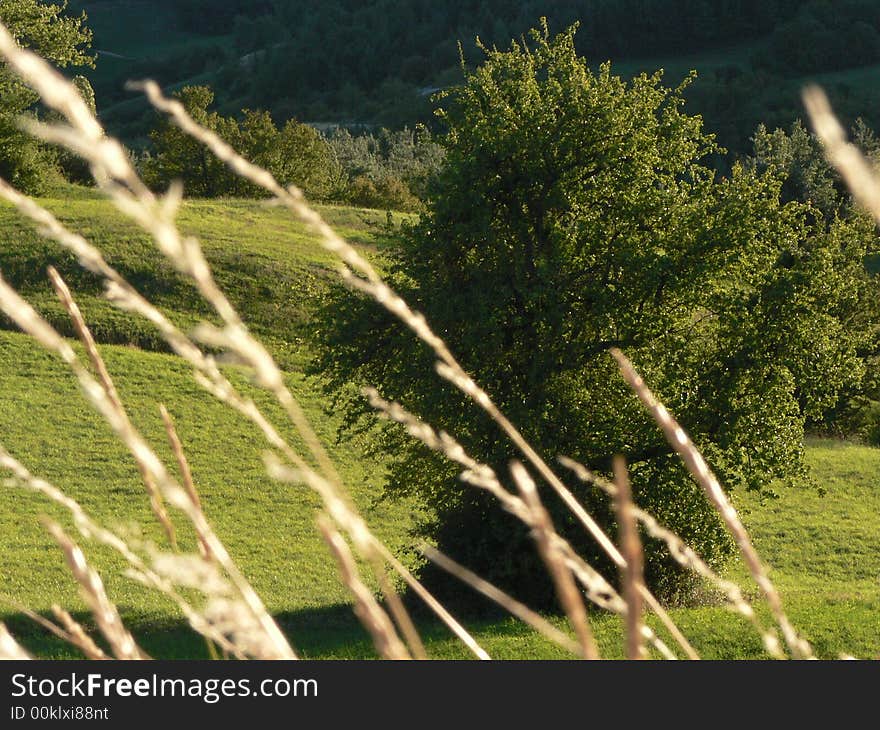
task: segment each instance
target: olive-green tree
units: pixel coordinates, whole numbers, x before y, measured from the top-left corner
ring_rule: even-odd
[[[93,59],[88,52],[92,37],[91,32],[85,26],[85,13],[78,18],[63,15],[67,3],[52,4],[31,0],[0,0],[0,19],[20,44],[31,49],[59,67],[93,66]],[[2,64],[0,68],[0,175],[27,193],[39,193],[57,168],[57,157],[55,152],[20,130],[20,116],[32,114],[39,97]],[[91,91],[87,81],[81,77],[79,81],[84,91]]]
[[[243,109],[241,119],[223,116],[211,109],[214,99],[213,91],[208,86],[187,86],[175,94],[195,121],[218,134],[239,152],[268,170],[284,185],[297,184],[310,198],[323,199],[329,196],[339,176],[338,165],[328,144],[317,130],[291,119],[279,130],[268,111]],[[144,174],[148,184],[164,188],[174,180],[182,180],[187,194],[196,197],[263,197],[265,192],[232,172],[203,146],[164,117],[150,135],[154,153],[144,162]]]
[[[815,224],[821,213],[800,202],[781,203],[779,177],[738,168],[722,179],[702,160],[717,148],[699,120],[683,111],[682,89],[665,89],[658,74],[622,81],[607,64],[594,73],[574,49],[574,28],[552,38],[545,28],[507,50],[485,49],[486,60],[444,99],[446,161],[421,222],[405,234],[388,267],[395,286],[427,318],[472,375],[548,461],[566,454],[601,472],[618,452],[630,463],[636,499],[718,566],[732,548],[717,518],[656,427],[618,375],[608,348],[621,347],[692,436],[728,488],[768,489],[773,481],[803,476],[804,419],[835,403],[841,392],[857,386],[864,371],[858,345],[866,334],[859,307],[869,280],[861,262],[872,233],[856,226]],[[430,352],[375,304],[341,287],[329,299],[321,317],[318,369],[326,373],[339,398],[359,402],[345,383],[369,384],[457,438],[473,456],[505,476],[516,451],[484,414],[436,378]],[[391,456],[389,490],[419,495],[433,512],[420,529],[455,558],[528,600],[545,605],[554,595],[526,530],[487,496],[457,481],[456,469],[391,426],[383,431],[378,448]],[[647,575],[657,589],[671,597],[689,585],[658,545],[647,542]],[[610,567],[548,488],[544,496],[561,531],[600,566]],[[573,485],[578,496],[613,535],[613,512],[599,491]]]

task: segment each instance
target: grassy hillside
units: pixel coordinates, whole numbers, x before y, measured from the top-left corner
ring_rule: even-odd
[[[283,366],[293,370],[301,362],[300,332],[334,260],[287,213],[257,201],[187,201],[179,221],[183,232],[199,235],[208,260],[215,268],[219,283],[246,317],[248,325],[265,340]],[[0,269],[59,330],[72,333],[67,316],[57,301],[46,276],[46,266],[52,262],[77,292],[98,342],[131,345],[150,350],[167,349],[150,326],[113,308],[103,299],[101,281],[79,267],[72,256],[37,234],[30,224],[7,212],[0,217]],[[73,230],[78,230],[103,251],[110,262],[158,306],[184,326],[193,324],[210,314],[192,286],[180,277],[155,249],[148,236],[115,211],[114,207],[88,188],[63,186],[42,202]],[[390,233],[385,212],[328,206],[320,210],[332,226],[371,256],[384,245]],[[395,219],[395,226],[406,218],[402,214]]]
[[[318,501],[308,490],[281,486],[266,478],[259,458],[264,448],[261,436],[200,389],[181,360],[163,352],[147,328],[113,311],[101,300],[99,286],[4,207],[0,211],[0,271],[60,326],[65,320],[45,284],[44,268],[51,262],[67,274],[87,318],[103,343],[102,352],[136,424],[170,462],[157,406],[165,402],[176,421],[210,520],[298,649],[312,657],[372,657],[371,643],[352,615],[345,592],[313,526]],[[823,657],[849,652],[864,657],[880,654],[880,529],[880,450],[820,440],[809,445],[808,457],[825,497],[812,488],[782,490],[778,499],[761,506],[751,494],[735,497],[781,589],[794,620]],[[286,213],[252,201],[187,202],[182,216],[183,228],[200,234],[218,277],[255,331],[267,339],[289,373],[288,379],[333,455],[367,520],[390,546],[404,553],[416,505],[382,500],[382,464],[365,460],[355,445],[333,443],[339,415],[326,413],[317,384],[300,374],[308,355],[300,337],[331,260]],[[114,526],[143,525],[143,539],[161,542],[134,466],[105,425],[83,403],[67,370],[20,333],[0,332],[0,442],[35,472],[65,489],[98,518]],[[11,488],[0,489],[0,593],[40,612],[59,602],[90,622],[61,556],[38,523],[39,514],[49,514],[69,525],[68,519],[37,496]],[[43,203],[101,247],[110,260],[181,323],[194,323],[202,314],[193,292],[168,269],[145,239],[88,190],[63,189]],[[86,549],[107,580],[109,591],[147,651],[162,657],[202,656],[205,647],[164,599],[120,575],[120,565],[108,552],[88,545]],[[745,624],[722,607],[676,609],[675,617],[705,657],[760,657],[758,641]],[[483,617],[467,622],[492,656],[511,658],[557,657],[560,653],[510,620]],[[373,256],[385,241],[384,213],[329,207],[321,212],[342,232]],[[46,656],[73,656],[70,650],[3,605],[0,615],[27,646]],[[423,619],[429,650],[435,656],[464,657],[464,652],[443,629]],[[605,656],[621,656],[618,620],[596,615],[596,629]],[[231,371],[231,378],[248,390],[245,374]],[[186,545],[193,539],[178,521]],[[272,414],[272,403],[254,393]],[[741,569],[732,572],[747,585]]]

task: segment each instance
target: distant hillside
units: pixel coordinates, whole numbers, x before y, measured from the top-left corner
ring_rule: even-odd
[[[476,37],[486,44],[507,45],[547,15],[553,31],[579,20],[579,49],[598,64],[610,57],[623,75],[665,68],[667,84],[678,84],[692,68],[700,74],[688,93],[693,112],[701,113],[720,141],[734,152],[746,151],[756,124],[787,125],[800,115],[799,90],[806,78],[821,77],[845,117],[864,115],[875,128],[880,119],[871,117],[880,75],[880,11],[873,0],[796,0],[717,2],[706,0],[527,0],[515,4],[502,0],[261,0],[72,0],[71,12],[86,11],[95,34],[98,68],[90,74],[103,117],[113,131],[141,145],[152,122],[144,103],[123,89],[126,78],[152,77],[172,88],[188,83],[208,83],[215,88],[221,112],[235,113],[244,108],[269,108],[278,119],[293,117],[315,123],[353,123],[394,127],[432,120],[431,93],[460,79],[459,41],[467,63],[479,61]]]

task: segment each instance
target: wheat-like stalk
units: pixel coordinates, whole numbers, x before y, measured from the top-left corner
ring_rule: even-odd
[[[14,640],[4,623],[0,622],[0,660],[29,660],[33,658]]]
[[[550,517],[543,505],[538,494],[537,487],[525,468],[521,463],[514,461],[511,466],[511,472],[523,499],[530,509],[533,520],[533,536],[537,544],[539,552],[553,581],[558,598],[580,643],[581,651],[585,659],[600,659],[599,654],[586,612],[586,608],[573,576],[554,540],[555,531]]]
[[[77,529],[85,537],[96,541],[113,549],[127,562],[133,575],[144,584],[163,593],[179,608],[194,630],[204,635],[238,658],[246,658],[244,653],[216,632],[204,615],[182,596],[172,583],[152,569],[122,537],[100,525],[74,500],[52,484],[31,474],[27,469],[0,446],[0,468],[11,473],[12,477],[1,482],[7,486],[22,487],[42,495],[69,512]]]
[[[431,562],[469,586],[532,628],[550,641],[572,654],[582,655],[582,647],[539,614],[507,594],[492,584],[453,560],[448,556],[430,545],[422,545],[421,551]]]
[[[94,641],[77,621],[66,611],[56,604],[52,605],[51,609],[56,618],[61,622],[60,626],[6,596],[0,596],[0,601],[6,603],[38,625],[62,640],[80,649],[87,659],[98,660],[104,660],[108,658],[104,652]]]
[[[372,593],[362,582],[353,556],[343,537],[327,518],[321,518],[318,523],[321,534],[336,559],[343,582],[355,598],[355,612],[372,637],[377,650],[382,657],[388,659],[409,659],[411,656],[397,634],[391,621],[388,616],[375,599]]]
[[[88,659],[99,660],[103,660],[108,658],[104,652],[94,641],[81,625],[65,610],[57,604],[53,604],[51,609],[56,618],[60,621],[66,634],[66,640],[79,648]]]
[[[530,528],[534,528],[534,515],[522,498],[512,493],[502,485],[493,469],[487,465],[474,460],[454,438],[444,431],[438,432],[398,403],[384,400],[374,388],[367,388],[363,391],[372,406],[384,417],[403,425],[409,434],[431,449],[440,452],[450,460],[466,468],[459,477],[467,484],[490,493],[499,501],[500,505]],[[588,599],[601,608],[625,616],[627,608],[625,603],[602,576],[578,556],[569,543],[554,531],[551,538],[558,549],[565,555],[571,569],[578,580]],[[691,659],[699,658],[696,652],[659,604],[652,605],[658,617]],[[669,650],[659,640],[650,628],[643,626],[643,636],[664,656],[669,655]],[[641,598],[651,597],[650,591],[640,585]]]
[[[256,592],[241,572],[199,509],[193,505],[187,493],[177,485],[153,450],[125,416],[116,409],[103,386],[82,365],[71,347],[47,322],[0,277],[0,307],[21,329],[35,338],[47,349],[57,354],[70,368],[76,377],[87,400],[104,418],[135,459],[141,470],[148,472],[162,490],[167,500],[185,514],[192,523],[197,533],[205,538],[211,551],[235,585],[245,603],[276,649],[275,658],[295,658],[295,654],[262,603]]]
[[[752,606],[745,598],[740,586],[720,576],[688,545],[676,534],[662,525],[650,514],[633,504],[632,511],[634,516],[650,536],[665,543],[668,552],[678,564],[703,578],[722,593],[733,610],[747,619],[761,637],[765,648],[770,655],[778,659],[786,658],[779,644],[779,638],[775,631],[765,628],[759,620]],[[583,465],[567,457],[559,457],[560,463],[574,473],[577,478],[586,483],[595,484],[613,498],[617,497],[618,489],[616,484],[590,471]]]
[[[188,461],[172,419],[164,404],[160,404],[160,414],[162,418],[169,444],[176,458],[184,488],[195,510],[202,511],[201,501],[194,483]],[[198,538],[201,555],[209,561],[212,557],[207,536],[199,534]]]
[[[74,577],[80,585],[82,595],[90,609],[101,632],[108,643],[117,659],[144,659],[148,657],[138,646],[133,637],[125,627],[116,607],[107,596],[103,582],[96,570],[90,567],[81,548],[72,540],[58,524],[50,520],[44,520],[45,527],[61,548],[68,566]]]
[[[617,455],[613,463],[617,493],[614,501],[619,527],[619,541],[620,549],[626,561],[626,566],[622,572],[623,594],[627,603],[626,626],[626,636],[627,658],[633,660],[643,659],[642,624],[642,613],[643,605],[641,588],[643,584],[643,553],[637,525],[626,463],[622,456]]]
[[[61,302],[71,319],[75,330],[85,349],[92,366],[105,393],[110,406],[115,410],[119,419],[130,424],[130,420],[91,333],[86,324],[79,308],[66,284],[55,268],[50,265],[48,272],[50,280]],[[148,495],[153,512],[164,530],[171,545],[177,550],[175,530],[166,510],[162,496],[150,471],[142,460],[137,460],[138,469]]]

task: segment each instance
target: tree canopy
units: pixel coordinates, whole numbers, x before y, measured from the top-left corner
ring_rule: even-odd
[[[312,198],[323,199],[330,194],[340,173],[329,148],[322,136],[313,128],[289,119],[280,130],[266,111],[245,109],[241,120],[231,117],[225,117],[210,109],[214,99],[213,91],[207,86],[187,86],[175,94],[196,122],[219,135],[241,154],[270,171],[282,185],[296,184]],[[151,185],[166,186],[173,180],[183,181],[187,194],[198,197],[238,196],[243,197],[263,196],[265,192],[233,172],[202,145],[164,117],[150,136],[156,152],[144,164],[145,177]]]
[[[595,73],[575,50],[575,28],[552,38],[545,28],[503,50],[484,48],[485,61],[443,99],[446,159],[425,214],[391,255],[390,274],[397,289],[432,323],[467,369],[548,460],[563,453],[603,472],[613,454],[624,454],[630,465],[637,502],[657,515],[715,564],[722,563],[731,545],[714,513],[617,373],[607,349],[621,347],[692,436],[728,488],[769,489],[774,480],[802,478],[804,423],[860,384],[864,371],[862,352],[877,323],[862,305],[877,292],[862,263],[875,236],[863,218],[827,220],[810,204],[780,200],[782,180],[775,167],[760,171],[736,166],[729,177],[719,177],[705,161],[717,148],[699,119],[683,112],[683,88],[665,88],[659,73],[622,81],[607,64]],[[365,298],[341,288],[329,299],[321,317],[319,370],[327,372],[339,399],[353,399],[344,383],[368,384],[459,439],[473,456],[506,475],[513,448],[478,410],[437,382],[430,354],[396,323]],[[420,494],[434,513],[420,528],[455,558],[522,597],[543,605],[552,594],[525,531],[487,496],[459,483],[455,469],[390,426],[378,447],[397,456],[390,471],[390,490]],[[672,596],[684,587],[682,574],[649,542],[646,567],[652,584]],[[608,565],[550,493],[545,498],[563,533],[601,565]],[[613,514],[604,496],[583,488],[576,494],[613,533]]]
[[[93,59],[88,52],[92,36],[84,24],[86,16],[70,17],[63,14],[66,5],[49,4],[33,0],[0,0],[0,19],[20,44],[33,50],[59,67],[93,66]],[[0,175],[17,186],[29,192],[38,192],[45,182],[47,175],[55,166],[56,158],[53,152],[19,130],[18,120],[21,115],[32,110],[39,99],[38,95],[15,76],[3,64],[0,68]],[[80,83],[87,84],[83,78]]]

